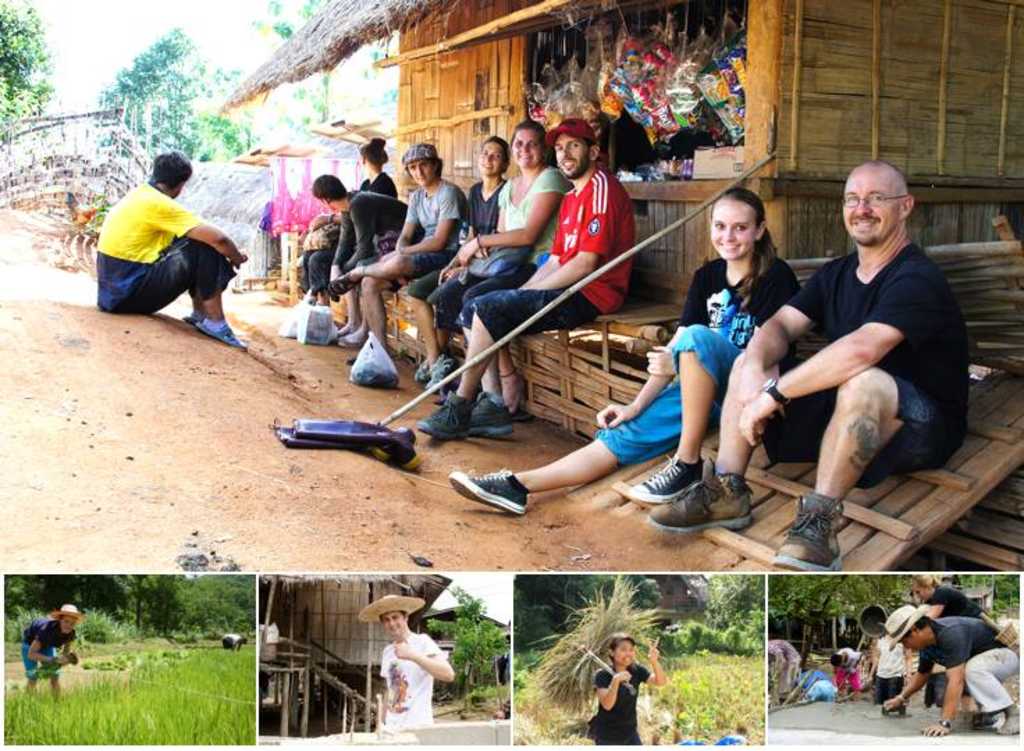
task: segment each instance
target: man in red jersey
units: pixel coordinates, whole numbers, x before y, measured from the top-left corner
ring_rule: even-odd
[[[560,171],[574,186],[563,198],[550,257],[520,289],[494,291],[471,300],[472,320],[466,355],[470,360],[560,295],[567,288],[633,246],[635,227],[631,199],[615,177],[597,166],[599,147],[593,130],[584,120],[569,118],[547,134],[547,145],[553,146]],[[476,395],[487,364],[485,360],[464,372],[457,393],[450,395],[443,406],[416,425],[421,431],[445,441],[477,434],[491,436],[512,433],[512,421],[506,409],[496,404],[485,394]],[[524,333],[574,328],[594,320],[597,316],[614,312],[623,304],[627,293],[632,261],[626,261],[597,279],[530,326]]]

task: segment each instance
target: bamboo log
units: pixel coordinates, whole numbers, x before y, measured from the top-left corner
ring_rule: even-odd
[[[791,171],[796,171],[798,166],[799,120],[800,112],[799,104],[801,89],[803,20],[804,10],[804,0],[796,0],[795,19],[793,78],[791,94],[790,121],[790,145],[789,163]]]
[[[305,738],[308,737],[309,718],[311,701],[311,686],[312,682],[311,657],[307,657],[306,665],[303,671],[302,685],[303,683],[303,692],[302,713],[300,731],[301,737]]]
[[[947,121],[948,73],[952,25],[952,0],[944,0],[943,33],[940,63],[938,100],[937,145],[936,155],[937,163],[936,167],[938,175],[945,175],[945,164]]]
[[[283,699],[281,703],[281,712],[279,730],[279,736],[284,737],[289,737],[289,714],[291,695],[291,673],[290,671],[283,674]]]
[[[661,345],[665,344],[670,340],[672,335],[667,327],[658,325],[633,325],[624,323],[610,322],[607,325],[610,333],[632,337],[636,339],[641,339]]]
[[[1007,132],[1013,51],[1013,35],[1016,9],[1014,5],[1009,5],[1008,10],[1005,41],[1002,98],[1001,103],[1000,126],[997,165],[997,174],[1001,177],[1005,175],[1006,136]]]
[[[437,118],[419,121],[399,127],[395,132],[395,137],[401,137],[411,133],[433,128],[450,128],[462,123],[477,120],[508,115],[514,110],[510,104],[481,110],[468,112],[446,118]]]
[[[878,160],[880,153],[880,129],[881,125],[880,108],[881,73],[881,0],[873,0],[872,27],[872,65],[871,88],[872,114],[871,149],[872,159]]]

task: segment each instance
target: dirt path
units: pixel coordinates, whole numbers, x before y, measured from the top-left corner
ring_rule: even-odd
[[[303,416],[381,419],[414,395],[409,364],[402,364],[402,390],[380,391],[351,386],[341,349],[306,347],[274,335],[285,310],[261,292],[229,296],[226,306],[235,325],[252,343],[250,354],[239,352],[202,337],[175,318],[187,311],[180,302],[156,317],[105,315],[95,308],[95,284],[88,276],[54,269],[43,262],[38,247],[47,240],[48,226],[22,214],[0,212],[0,347],[5,354],[0,383],[0,456],[4,456],[0,500],[17,511],[0,542],[0,570],[171,571],[179,554],[194,551],[231,558],[245,570],[403,570],[415,568],[409,555],[426,556],[438,570],[664,570],[680,567],[680,540],[663,540],[638,519],[616,519],[548,494],[523,519],[505,516],[465,501],[448,488],[445,477],[455,467],[489,472],[502,467],[521,468],[558,457],[579,445],[578,439],[542,421],[517,426],[514,440],[434,443],[419,435],[424,467],[412,478],[371,458],[352,453],[287,451],[272,437],[270,424]],[[428,403],[400,424],[409,425],[432,409]]]

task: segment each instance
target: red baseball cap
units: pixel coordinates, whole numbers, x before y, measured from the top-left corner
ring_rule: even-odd
[[[592,128],[587,121],[579,118],[567,118],[552,130],[546,134],[546,145],[553,148],[559,136],[564,134],[576,138],[587,141],[591,144],[597,143],[597,137]]]

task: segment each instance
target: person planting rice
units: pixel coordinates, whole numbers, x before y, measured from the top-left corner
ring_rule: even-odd
[[[247,643],[247,639],[239,634],[230,633],[222,637],[222,647],[227,650],[238,651]]]
[[[597,714],[590,720],[589,733],[596,745],[644,745],[638,730],[636,706],[640,686],[649,681],[652,686],[659,687],[667,684],[668,678],[660,664],[660,653],[655,642],[648,650],[648,660],[654,673],[636,661],[636,642],[628,633],[617,633],[610,638],[608,648],[610,663],[594,675],[594,686],[598,701]]]
[[[84,615],[73,604],[65,604],[59,609],[52,611],[47,617],[34,619],[23,632],[22,647],[21,651],[26,676],[28,680],[27,691],[34,692],[39,676],[49,678],[51,689],[55,697],[60,696],[60,666],[71,663],[77,663],[77,658],[71,650],[71,645],[76,637],[75,627],[84,619]]]

